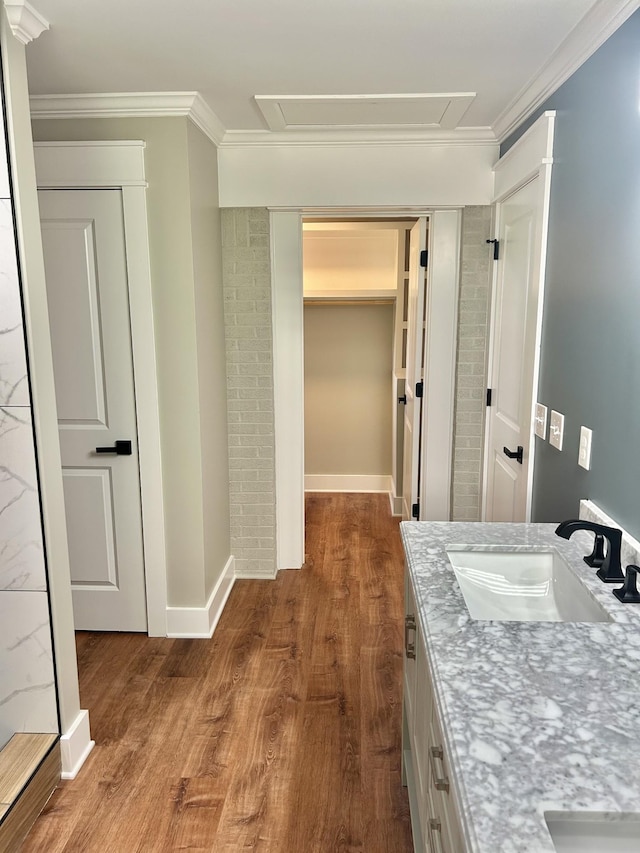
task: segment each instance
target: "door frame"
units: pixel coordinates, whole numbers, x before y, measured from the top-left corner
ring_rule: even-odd
[[[494,237],[498,238],[500,231],[501,203],[536,177],[539,177],[539,209],[540,217],[536,227],[534,264],[532,278],[532,296],[535,315],[535,341],[532,368],[532,394],[529,423],[529,463],[527,475],[527,489],[525,521],[531,521],[532,494],[535,459],[534,412],[538,394],[538,388],[547,249],[552,163],[556,111],[545,111],[532,125],[494,165]],[[497,289],[498,269],[495,263],[492,278],[492,289],[488,346],[487,375],[488,387],[492,387],[493,369],[493,349],[497,332]],[[481,520],[486,521],[488,469],[490,463],[489,424],[491,409],[487,405],[484,426],[484,444],[482,474],[482,497]]]
[[[146,183],[144,165],[145,142],[136,140],[86,142],[34,142],[37,189],[117,189],[122,194],[131,332],[139,459],[140,493],[148,632],[148,636],[167,636],[167,580],[159,410],[146,202]]]
[[[430,467],[423,465],[423,483],[426,475],[438,485],[422,516],[426,520],[449,520],[451,504],[452,454],[444,454],[435,447],[436,439],[446,435],[451,449],[454,423],[455,380],[461,237],[461,209],[457,208],[325,208],[270,208],[274,403],[276,485],[276,569],[299,568],[304,562],[304,403],[302,248],[302,217],[325,218],[396,218],[428,216],[431,230],[437,221],[439,240],[435,240],[430,232],[430,286],[432,307],[444,308],[446,312],[437,328],[440,345],[445,345],[446,363],[452,365],[452,382],[440,382],[435,358],[427,359],[426,387],[431,379],[438,403],[424,408],[423,441],[433,451],[429,456]]]

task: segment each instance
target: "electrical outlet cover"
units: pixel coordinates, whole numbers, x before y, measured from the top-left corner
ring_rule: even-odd
[[[579,465],[587,470],[590,470],[591,464],[592,431],[592,430],[583,426],[581,427],[578,460]]]
[[[564,415],[552,409],[550,419],[550,423],[549,440],[550,444],[561,452],[563,447],[564,427],[564,423],[565,419]]]
[[[547,407],[537,402],[535,409],[535,435],[544,440],[546,439],[547,427],[547,421],[548,411]]]

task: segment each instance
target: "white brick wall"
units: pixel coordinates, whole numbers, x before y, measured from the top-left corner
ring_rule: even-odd
[[[222,209],[222,233],[227,369],[230,487],[231,509],[231,549],[236,559],[237,575],[274,577],[276,562],[275,525],[275,483],[271,289],[268,210],[260,208]]]
[[[459,312],[454,442],[454,459],[452,509],[452,520],[476,521],[480,519],[482,460],[484,432],[488,324],[493,250],[485,241],[492,236],[492,209],[488,206],[469,206],[463,210],[462,237],[462,264]]]

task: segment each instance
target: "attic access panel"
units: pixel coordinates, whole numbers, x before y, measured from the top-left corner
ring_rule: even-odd
[[[291,131],[300,130],[415,129],[438,128],[448,130],[455,129],[475,97],[475,93],[457,93],[392,95],[276,96],[255,96],[256,103],[262,112],[268,127],[273,131]]]

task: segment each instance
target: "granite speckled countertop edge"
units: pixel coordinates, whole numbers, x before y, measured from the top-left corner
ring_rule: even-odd
[[[640,731],[640,607],[620,604],[611,594],[612,585],[603,585],[581,558],[592,549],[592,535],[577,532],[568,543],[554,534],[556,524],[497,524],[434,522],[402,522],[401,531],[426,646],[469,853],[555,853],[543,811],[595,811],[614,815],[640,811],[640,749],[627,733]],[[452,545],[506,545],[517,550],[557,549],[589,591],[613,618],[611,623],[484,622],[470,619],[445,549]]]

